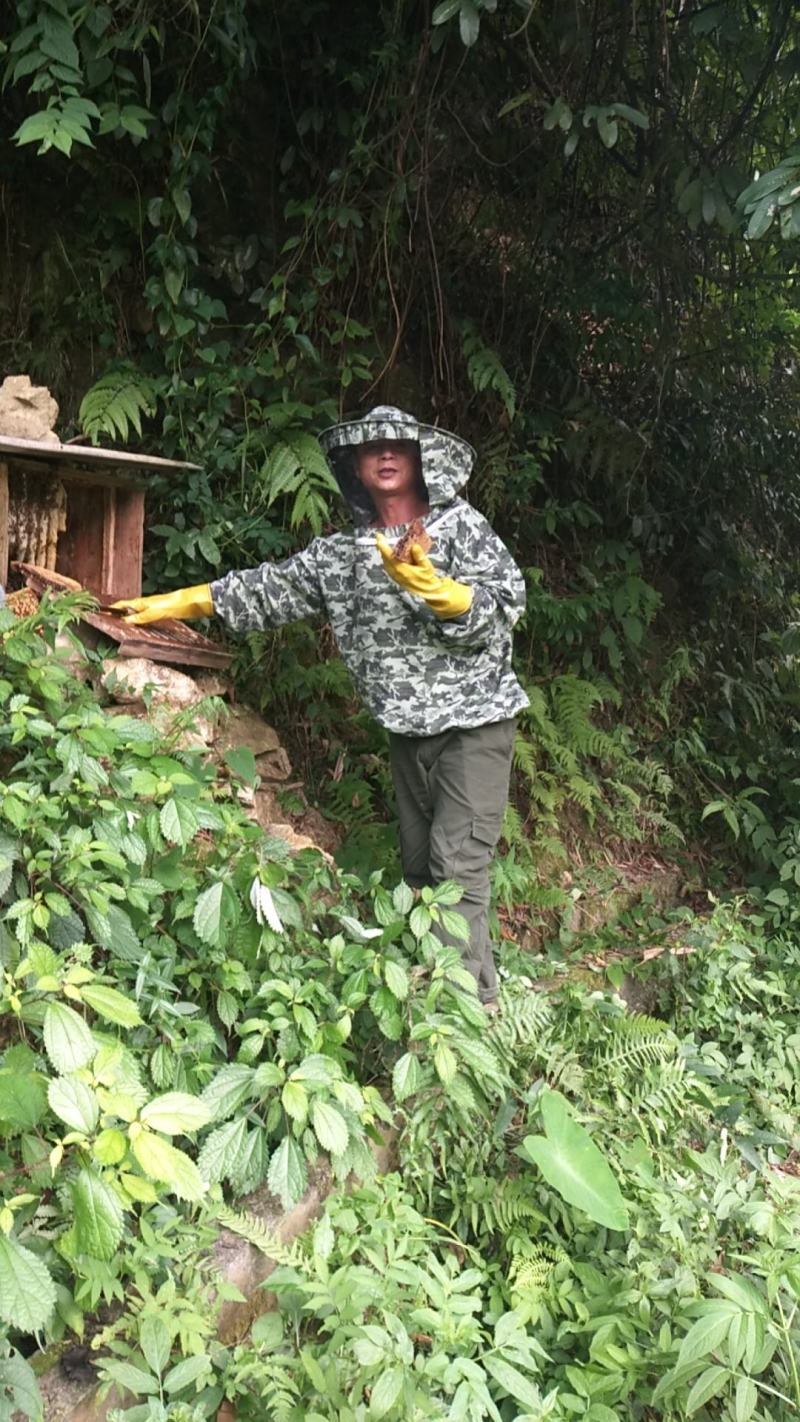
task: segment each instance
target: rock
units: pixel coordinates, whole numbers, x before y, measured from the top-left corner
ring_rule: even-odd
[[[166,704],[179,711],[193,705],[203,698],[195,681],[188,675],[170,666],[144,658],[112,658],[103,662],[101,684],[115,700],[123,703],[147,700],[146,689],[150,688],[150,697],[153,704]]]
[[[233,684],[214,671],[200,671],[194,679],[197,687],[202,697],[209,697],[230,698],[233,693]]]
[[[0,434],[15,438],[22,438],[58,444],[59,440],[54,428],[60,409],[47,388],[34,386],[27,375],[7,376],[0,387]]]
[[[225,751],[241,747],[249,748],[257,758],[269,752],[281,751],[285,755],[276,731],[270,726],[251,708],[244,706],[237,706],[232,708],[216,742],[216,750],[223,756]],[[269,775],[273,779],[283,779],[285,775]],[[259,768],[260,775],[266,773]],[[287,768],[286,775],[291,772]]]
[[[259,775],[263,780],[272,781],[286,781],[291,774],[291,765],[287,753],[279,743],[274,750],[260,754],[255,757],[256,768]]]
[[[297,832],[291,824],[279,821],[268,824],[265,828],[267,834],[283,840],[287,843],[292,853],[296,853],[306,849],[314,849],[328,861],[332,863],[332,856],[308,836]]]

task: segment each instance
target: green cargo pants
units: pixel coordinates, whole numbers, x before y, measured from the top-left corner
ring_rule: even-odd
[[[406,736],[390,732],[390,759],[398,810],[404,879],[414,888],[453,879],[463,887],[463,897],[456,907],[470,925],[469,944],[460,943],[464,964],[477,980],[480,1000],[493,1001],[497,994],[497,980],[488,924],[490,891],[489,868],[500,833],[507,798],[515,728],[515,718],[467,729],[453,728],[432,736]],[[443,943],[458,942],[442,929],[435,930]]]

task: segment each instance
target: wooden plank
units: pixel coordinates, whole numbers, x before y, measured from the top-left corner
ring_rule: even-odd
[[[116,489],[107,487],[97,494],[98,501],[102,500],[103,511],[100,592],[101,597],[110,601],[116,600],[114,593],[115,584],[114,577],[114,567],[116,511]]]
[[[59,536],[56,559],[58,571],[77,580],[79,585],[99,596],[103,591],[104,541],[103,537],[105,502],[102,492],[93,488],[71,484],[66,486],[67,498],[67,530]]]
[[[233,655],[185,623],[173,619],[141,627],[128,624],[117,614],[98,608],[81,614],[81,620],[118,643],[120,657],[143,657],[172,664],[196,665],[224,669],[230,665]],[[16,562],[12,565],[25,579],[27,584],[40,594],[46,589],[57,592],[80,590],[80,584],[73,579],[35,565]]]
[[[117,488],[113,493],[114,499],[113,560],[110,579],[104,586],[104,593],[110,594],[110,600],[138,597],[141,593],[141,583],[144,531],[144,516],[145,496],[141,490]]]
[[[6,463],[0,463],[0,587],[6,587],[8,576],[9,538],[9,503],[8,468]]]
[[[75,444],[63,444],[59,441],[39,441],[0,435],[0,455],[22,456],[49,463],[54,461],[100,467],[128,467],[132,472],[135,468],[144,469],[198,470],[201,466],[190,462],[128,451]]]

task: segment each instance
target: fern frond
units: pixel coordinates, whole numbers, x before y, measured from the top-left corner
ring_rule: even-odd
[[[79,420],[83,431],[96,444],[101,434],[127,441],[131,424],[138,434],[142,433],[141,416],[155,414],[155,392],[151,381],[131,364],[127,363],[106,371],[84,396],[79,409]]]
[[[220,1225],[246,1240],[263,1254],[281,1266],[295,1267],[298,1256],[296,1248],[285,1246],[275,1233],[251,1212],[238,1211],[222,1203],[214,1208],[214,1217]]]

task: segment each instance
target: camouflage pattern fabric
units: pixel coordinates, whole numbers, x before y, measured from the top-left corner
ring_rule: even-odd
[[[420,424],[394,407],[378,407],[362,421],[353,421],[324,432],[319,439],[355,516],[356,530],[315,539],[306,549],[281,563],[232,573],[210,584],[215,613],[232,629],[246,631],[272,627],[310,616],[328,619],[356,688],[376,720],[389,731],[404,735],[434,735],[453,727],[472,727],[511,718],[528,703],[511,667],[511,631],[525,607],[525,584],[509,553],[482,515],[456,495],[468,478],[475,454],[459,437]],[[434,542],[428,555],[437,571],[473,587],[473,604],[463,616],[441,622],[422,600],[398,587],[385,573],[372,531],[363,526],[376,516],[364,505],[364,492],[354,473],[353,446],[382,438],[418,440],[430,510],[422,521]],[[382,529],[392,544],[407,530],[405,525]]]

